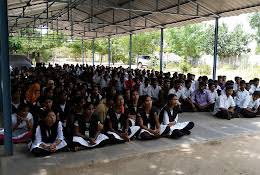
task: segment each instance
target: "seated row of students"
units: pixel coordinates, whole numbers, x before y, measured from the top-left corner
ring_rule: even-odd
[[[143,104],[140,106],[133,107],[128,108],[124,103],[124,99],[122,95],[116,95],[115,105],[108,110],[104,123],[101,123],[92,103],[84,103],[83,101],[79,101],[75,106],[73,110],[72,122],[73,126],[69,128],[69,124],[67,121],[68,127],[63,126],[61,121],[58,120],[58,113],[46,106],[39,111],[40,117],[35,130],[32,129],[33,121],[28,105],[24,104],[20,105],[17,111],[13,116],[13,129],[14,133],[18,132],[23,136],[24,141],[33,135],[31,144],[30,145],[30,151],[37,156],[45,156],[55,152],[68,150],[68,146],[76,151],[88,148],[92,148],[109,144],[123,143],[135,138],[143,140],[149,140],[161,137],[165,137],[177,139],[185,135],[189,135],[191,130],[194,126],[193,122],[178,123],[178,115],[181,111],[177,97],[173,94],[168,96],[168,102],[160,112],[152,103],[152,100],[150,96],[145,96]],[[132,94],[138,99],[138,95],[137,91],[133,91]],[[70,132],[72,137],[67,133],[65,133],[66,130]],[[46,97],[46,101],[50,101],[52,100]],[[30,133],[33,132],[30,136],[26,133]]]
[[[236,94],[232,93],[231,96],[226,94],[230,87],[235,87],[231,81],[225,81],[223,77],[216,81],[210,80],[206,77],[200,77],[195,82],[195,76],[191,74],[186,75],[173,73],[172,77],[169,73],[164,74],[159,72],[118,68],[83,66],[79,67],[65,65],[63,68],[59,66],[45,68],[39,67],[12,72],[13,77],[15,77],[12,81],[12,100],[13,112],[19,115],[19,119],[22,114],[19,114],[20,108],[27,108],[23,112],[28,111],[27,115],[31,115],[29,122],[24,121],[23,123],[33,123],[33,127],[28,127],[29,133],[23,137],[18,133],[18,142],[22,142],[32,134],[35,140],[37,128],[41,122],[45,121],[47,115],[42,115],[43,112],[49,111],[53,111],[57,119],[54,123],[57,122],[62,124],[64,136],[68,145],[74,145],[75,150],[87,147],[96,147],[96,146],[114,142],[124,142],[132,138],[147,139],[155,138],[159,136],[169,136],[176,138],[189,133],[188,131],[193,127],[193,123],[177,123],[177,111],[212,111],[214,106],[217,112],[225,108],[232,113],[232,104],[228,105],[222,96],[228,96],[229,99],[237,98],[240,92],[234,90]],[[258,89],[259,79],[255,79],[251,82],[252,100],[249,92],[250,100],[247,101],[246,109],[240,110],[239,113],[245,115],[250,113],[252,117],[258,116],[259,107],[256,106],[259,101]],[[89,117],[93,109],[96,120],[89,122],[98,129],[94,135],[93,132],[83,132],[85,126],[80,122],[85,121],[85,116]],[[83,140],[79,138],[85,135],[92,135],[82,146]],[[175,99],[174,107],[170,107],[168,97],[175,96],[170,99]],[[236,81],[237,87],[243,86],[243,81]],[[122,113],[127,120],[120,119]],[[162,109],[168,112],[157,112]],[[176,104],[181,107],[177,110]],[[29,108],[23,106],[22,104],[26,104]],[[220,118],[229,118],[227,117],[222,117],[223,111]],[[170,119],[167,122],[167,114]],[[119,96],[115,94],[121,94],[124,96]],[[41,152],[38,148],[36,152]],[[24,120],[17,119],[19,122]],[[27,127],[28,124],[22,125]],[[238,107],[234,112],[238,111]],[[135,133],[139,126],[139,130]],[[86,111],[90,112],[88,115]],[[116,100],[113,99],[117,96]]]

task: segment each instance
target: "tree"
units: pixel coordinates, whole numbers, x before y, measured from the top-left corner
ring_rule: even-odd
[[[250,25],[252,28],[256,30],[256,36],[257,44],[258,44],[257,46],[256,53],[260,53],[260,13],[255,13],[249,17]]]
[[[20,31],[21,34],[22,32],[22,36],[16,36],[10,37],[9,41],[10,51],[11,54],[24,54],[29,56],[33,53],[39,53],[42,57],[44,62],[47,62],[50,58],[52,54],[52,50],[56,47],[60,47],[63,43],[65,40],[63,34],[56,34],[56,32],[50,31],[49,32],[50,35],[42,35],[40,31],[38,30],[29,29],[25,29]]]
[[[203,53],[203,43],[205,40],[205,35],[203,29],[203,25],[201,24],[191,24],[193,25],[188,25],[177,28],[173,28],[166,30],[166,34],[167,50],[169,52],[173,52],[187,60],[190,58],[193,60],[197,60]]]
[[[250,50],[248,46],[249,42],[252,40],[252,36],[243,30],[242,26],[241,25],[237,25],[234,29],[233,31],[229,31],[227,26],[226,24],[222,24],[219,28],[218,45],[218,54],[220,61],[224,61],[227,58],[240,56],[241,54],[250,52]],[[206,54],[210,54],[213,55],[214,51],[214,26],[210,25],[210,27],[209,25],[205,31],[207,35],[206,39],[204,43],[204,47],[203,47]]]

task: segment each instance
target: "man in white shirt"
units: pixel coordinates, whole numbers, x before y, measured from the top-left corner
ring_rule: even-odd
[[[246,83],[243,79],[240,83],[240,85],[239,89],[238,89],[235,97],[234,98],[234,99],[236,106],[238,112],[239,112],[241,108],[245,108],[246,107],[245,104],[246,102],[249,97],[249,92],[245,89],[246,85]]]
[[[154,77],[152,80],[152,85],[150,87],[151,96],[153,100],[154,103],[156,104],[159,98],[159,94],[161,90],[161,88],[158,84],[156,79]]]
[[[233,88],[234,92],[237,92],[240,86],[241,78],[239,77],[235,77],[235,82]]]
[[[170,89],[168,94],[175,94],[180,102],[181,102],[182,106],[182,110],[186,112],[189,112],[194,111],[195,107],[191,100],[192,99],[190,99],[186,96],[184,92],[181,88],[181,84],[182,84],[180,80],[176,80],[174,83],[174,87],[171,89]]]
[[[208,90],[207,90],[210,97],[212,103],[215,104],[216,100],[219,98],[216,87],[214,83],[209,83],[208,86]]]
[[[249,92],[251,96],[258,87],[259,85],[259,78],[254,78],[253,83],[251,86],[250,90],[249,91]]]
[[[243,117],[249,118],[260,117],[260,89],[258,90],[256,90],[252,95],[251,97],[250,95],[245,105],[245,109],[244,107],[241,111],[241,115],[242,113]]]
[[[149,78],[145,78],[145,79],[144,83],[140,85],[139,90],[139,95],[142,96],[148,95],[151,96],[151,94],[150,90],[151,90],[150,86],[150,82]]]
[[[225,90],[226,93],[221,95],[220,95],[215,104],[213,114],[214,115],[219,118],[227,119],[229,120],[236,117],[235,107],[235,103],[232,96],[233,92],[233,87],[231,86],[227,86]]]

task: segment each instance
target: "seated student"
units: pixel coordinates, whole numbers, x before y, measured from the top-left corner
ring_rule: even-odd
[[[14,143],[25,143],[29,141],[31,139],[32,135],[33,121],[33,117],[31,113],[29,112],[29,108],[27,105],[23,104],[20,104],[18,108],[16,113],[12,114],[11,119],[12,117],[12,139]],[[3,144],[4,138],[4,133],[0,133],[0,144]]]
[[[99,92],[99,90],[97,86],[95,86],[92,88],[92,92],[89,96],[87,100],[90,104],[91,103],[96,107],[99,103],[101,101],[102,97]]]
[[[104,145],[109,138],[105,135],[101,133],[103,126],[100,122],[98,117],[94,112],[94,108],[93,104],[89,103],[88,102],[85,106],[85,114],[76,118],[74,124],[74,134],[73,138],[74,148],[75,151],[87,148],[91,148]]]
[[[131,93],[131,101],[128,107],[128,109],[129,115],[128,113],[129,121],[130,121],[129,126],[135,126],[136,124],[136,119],[137,115],[136,117],[139,107],[140,107],[139,102],[139,97],[138,90],[133,90]]]
[[[64,92],[66,91],[61,91],[63,92],[60,92],[57,103],[56,104],[54,107],[55,112],[58,114],[60,122],[61,121],[63,125],[63,127],[66,127],[66,122],[68,115],[69,114],[71,109],[70,110],[70,105],[68,101],[68,97],[67,93]]]
[[[192,122],[186,122],[178,123],[178,113],[182,112],[176,95],[175,94],[171,94],[169,95],[168,96],[168,101],[167,103],[161,111],[160,114],[159,120],[161,124],[162,125],[166,125],[170,127],[169,137],[177,139],[185,135],[189,135],[191,133],[190,130],[194,127],[194,123]]]
[[[215,104],[213,114],[214,115],[219,118],[227,119],[230,120],[231,118],[235,118],[237,114],[236,115],[235,108],[235,104],[234,100],[232,96],[233,92],[233,87],[231,86],[227,86],[225,90],[225,94],[220,95]]]
[[[67,144],[64,139],[63,134],[62,128],[62,124],[61,122],[57,120],[55,113],[52,111],[43,111],[42,114],[42,119],[43,120],[39,121],[39,124],[36,129],[36,132],[31,145],[30,146],[30,151],[36,156],[46,156],[59,151],[65,151],[67,147],[66,148]]]
[[[244,117],[249,118],[260,117],[260,91],[256,90],[252,95],[253,96],[250,96],[245,105],[245,109],[244,107],[240,112],[243,116]]]
[[[243,109],[245,102],[246,104],[247,99],[249,99],[249,92],[245,89],[246,85],[246,83],[243,79],[241,82],[240,80],[240,85],[238,91],[237,89],[236,96],[235,95],[234,99],[236,105],[236,109],[239,113],[242,107]]]
[[[254,78],[252,82],[251,87],[249,91],[249,92],[251,96],[258,87],[259,85],[259,78]]]
[[[109,92],[106,96],[106,98],[101,100],[101,101],[96,108],[95,114],[96,112],[99,118],[99,121],[103,124],[104,124],[105,118],[109,109],[114,105],[114,102],[112,97],[113,95],[112,96]]]
[[[209,97],[211,100],[213,105],[212,106],[211,112],[212,111],[214,110],[214,107],[215,103],[219,96],[218,95],[216,87],[214,83],[209,83],[208,86],[209,89],[207,90],[209,95]]]
[[[116,96],[115,104],[114,108],[111,108],[108,110],[104,125],[104,129],[105,133],[109,138],[110,139],[110,143],[114,144],[119,143],[123,143],[126,141],[130,141],[130,138],[136,133],[129,133],[129,129],[128,114],[127,110],[124,105],[124,101],[123,96],[119,95]]]
[[[17,110],[21,102],[20,103],[21,97],[21,92],[20,88],[16,87],[17,88],[13,88],[11,94],[12,94],[12,98],[10,99],[12,99],[11,104],[12,102],[12,114],[17,112]]]
[[[234,92],[237,92],[240,87],[240,84],[241,78],[237,76],[236,75],[235,80],[234,87],[233,88]]]
[[[159,98],[159,94],[161,90],[161,88],[158,84],[157,80],[154,78],[153,78],[151,82],[150,90],[152,99],[153,99],[154,104],[157,104]]]
[[[192,94],[192,101],[195,106],[195,109],[193,110],[201,112],[210,111],[213,109],[213,101],[210,97],[209,93],[206,89],[206,84],[204,82],[200,82],[199,84],[199,88]]]
[[[150,88],[151,84],[150,86],[150,82],[149,78],[146,77],[143,84],[140,85],[139,89],[139,93],[140,97],[147,95],[151,95]]]
[[[145,140],[149,140],[158,138],[162,136],[168,136],[168,135],[170,131],[170,127],[166,126],[167,125],[161,126],[160,127],[159,118],[159,114],[157,108],[153,107],[152,100],[150,96],[146,95],[144,98],[144,101],[143,106],[138,112],[137,117],[138,125],[139,125],[141,129],[138,135],[138,139]]]
[[[181,103],[182,105],[182,109],[186,109],[184,111],[190,112],[191,110],[192,112],[195,107],[191,101],[184,93],[184,92],[181,87],[182,82],[180,80],[176,80],[175,82],[174,80],[174,87],[171,89],[170,89],[168,94],[176,94],[176,95],[178,99]]]

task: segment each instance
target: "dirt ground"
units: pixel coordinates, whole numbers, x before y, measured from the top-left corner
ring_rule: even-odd
[[[91,167],[81,167],[77,169],[66,168],[59,172],[59,174],[106,175],[260,175],[260,135],[250,135],[239,137],[216,141],[212,141],[193,145],[183,144],[177,147],[172,151],[168,151],[157,153],[151,153],[144,156],[139,156],[132,158],[126,158],[114,161],[96,164]]]

